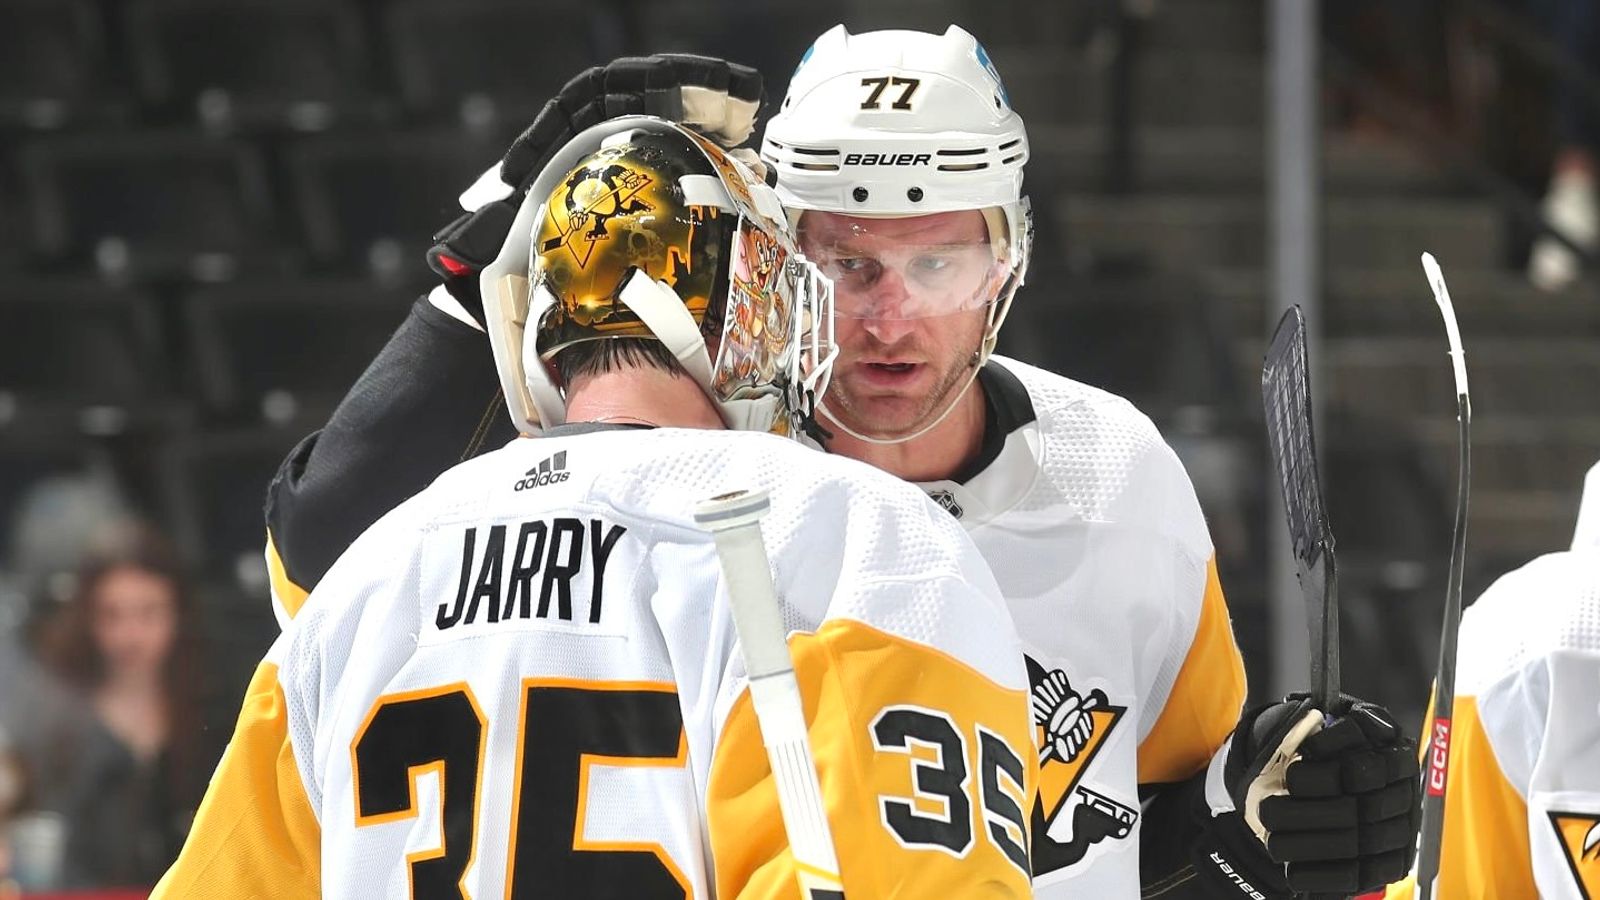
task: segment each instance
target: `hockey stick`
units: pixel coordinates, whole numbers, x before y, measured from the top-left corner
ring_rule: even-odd
[[[1280,486],[1293,547],[1297,576],[1306,603],[1310,641],[1310,676],[1312,697],[1324,714],[1330,714],[1339,696],[1340,673],[1337,573],[1333,550],[1334,542],[1326,517],[1318,475],[1311,417],[1310,394],[1304,318],[1298,306],[1293,306],[1281,317],[1265,357],[1262,372],[1262,392],[1269,442]]]
[[[713,534],[750,685],[751,698],[778,791],[780,810],[797,867],[802,897],[808,900],[842,900],[843,894],[832,836],[808,739],[802,703],[759,524],[771,506],[764,490],[740,490],[710,498],[697,505],[695,522]]]
[[[1433,696],[1433,718],[1426,765],[1417,876],[1418,900],[1427,900],[1436,894],[1444,820],[1445,793],[1453,712],[1457,642],[1461,615],[1466,531],[1470,488],[1470,402],[1464,357],[1456,315],[1441,271],[1432,254],[1423,253],[1422,264],[1445,323],[1456,389],[1459,430],[1458,492],[1438,664]]]

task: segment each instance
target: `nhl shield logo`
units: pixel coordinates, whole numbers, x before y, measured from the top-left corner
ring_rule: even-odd
[[[944,490],[929,491],[929,497],[953,516],[958,519],[962,518],[964,510],[951,491]]]
[[[1035,878],[1073,865],[1083,860],[1092,846],[1102,841],[1127,839],[1139,816],[1138,810],[1081,783],[1085,773],[1127,711],[1125,706],[1111,704],[1105,692],[1095,688],[1086,695],[1075,690],[1063,669],[1047,670],[1030,657],[1025,657],[1030,678],[1034,724],[1040,764],[1039,791],[1032,813],[1032,867]]]

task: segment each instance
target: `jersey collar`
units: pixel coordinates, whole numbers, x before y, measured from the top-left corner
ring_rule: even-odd
[[[637,423],[597,422],[571,422],[551,427],[543,431],[540,436],[545,438],[554,437],[565,437],[609,431],[632,430],[647,430],[656,427]]]
[[[918,483],[937,502],[969,528],[983,523],[1013,507],[1025,497],[1040,473],[1039,460],[1040,437],[1034,408],[1025,387],[1015,375],[991,358],[978,373],[978,383],[984,394],[986,410],[983,443],[977,459],[951,478]]]

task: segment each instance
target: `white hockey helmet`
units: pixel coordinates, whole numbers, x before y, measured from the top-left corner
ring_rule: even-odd
[[[996,290],[990,287],[988,326],[980,353],[980,364],[992,351],[1013,295],[1025,275],[1032,237],[1031,212],[1021,187],[1029,150],[1024,123],[1011,106],[998,73],[977,38],[954,24],[941,35],[905,30],[886,30],[853,35],[839,24],[819,37],[797,67],[782,105],[766,127],[760,156],[776,173],[778,195],[796,222],[810,209],[866,218],[906,217],[961,210],[983,210],[995,260],[1008,271]],[[841,293],[839,314],[852,314]]]
[[[519,431],[530,433],[565,422],[566,399],[546,365],[560,349],[584,341],[642,337],[663,342],[716,404],[729,428],[792,434],[812,413],[827,383],[834,355],[830,282],[796,250],[780,201],[763,180],[717,145],[680,125],[644,115],[606,121],[583,131],[553,157],[531,185],[497,258],[482,271],[480,281],[490,341],[509,411]]]

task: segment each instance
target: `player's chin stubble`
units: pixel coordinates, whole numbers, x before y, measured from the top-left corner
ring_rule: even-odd
[[[873,397],[869,388],[866,397],[857,397],[855,384],[848,378],[836,380],[830,387],[825,401],[829,413],[854,431],[876,438],[889,439],[915,432],[943,413],[970,378],[974,351],[952,353],[937,362],[942,368],[938,380],[932,389],[914,398],[898,395]]]

